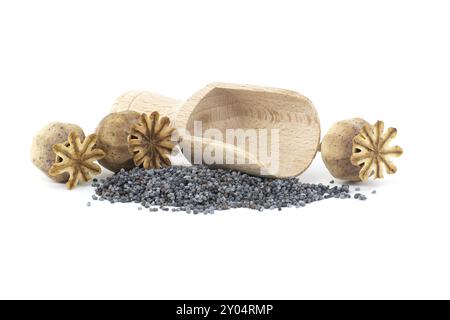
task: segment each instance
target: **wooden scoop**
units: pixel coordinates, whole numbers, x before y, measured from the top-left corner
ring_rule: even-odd
[[[190,143],[192,150],[201,150],[201,154],[216,147],[212,155],[217,156],[219,149],[224,155],[231,155],[236,159],[241,159],[240,163],[225,161],[214,161],[218,158],[202,158],[203,163],[220,167],[246,172],[250,174],[280,178],[297,176],[307,169],[316,155],[320,141],[320,125],[317,113],[310,100],[296,92],[280,89],[248,85],[221,83],[211,83],[183,102],[146,91],[129,91],[118,98],[112,108],[112,112],[131,110],[141,113],[149,113],[155,111],[170,118],[175,128],[179,131],[184,143]],[[267,129],[268,149],[264,143],[261,135],[255,135],[258,142],[256,148],[252,148],[249,143],[239,144],[236,139],[232,141],[205,136],[209,129],[213,129],[224,137],[233,129],[241,129],[260,133]],[[182,151],[192,163],[198,163],[198,153]],[[201,130],[193,130],[201,122]],[[276,162],[277,166],[272,165]]]

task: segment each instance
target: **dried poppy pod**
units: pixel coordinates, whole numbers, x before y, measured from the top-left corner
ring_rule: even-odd
[[[172,151],[176,144],[173,138],[176,129],[170,127],[170,119],[167,117],[160,118],[159,112],[155,111],[149,115],[145,113],[142,114],[138,123],[132,126],[130,134],[128,137],[128,145],[130,153],[133,157],[134,164],[137,166],[142,166],[146,169],[155,169],[163,167],[170,166],[171,162],[168,156],[172,153]]]
[[[280,178],[297,176],[307,169],[316,155],[320,139],[320,125],[317,113],[311,101],[297,92],[281,89],[248,85],[221,83],[211,83],[183,102],[145,91],[130,91],[119,97],[113,105],[112,112],[134,111],[149,114],[157,110],[161,116],[167,116],[182,139],[183,154],[194,164],[202,163],[219,167],[241,171],[252,174]],[[197,131],[196,123],[202,126]],[[225,139],[230,134],[234,139]],[[241,137],[235,137],[241,133]]]
[[[389,144],[395,138],[397,131],[395,128],[390,128],[384,133],[384,125],[383,121],[377,121],[373,126],[363,119],[359,118],[355,118],[336,122],[330,129],[322,140],[321,149],[322,158],[327,168],[334,177],[340,179],[348,181],[367,181],[371,176],[375,179],[380,179],[384,177],[383,170],[390,174],[396,173],[397,169],[389,159],[391,157],[398,157],[403,153],[402,149],[398,146],[391,147]]]
[[[70,175],[66,184],[68,189],[72,189],[80,182],[86,182],[90,180],[93,175],[97,175],[101,173],[101,167],[94,162],[101,159],[106,155],[104,151],[95,147],[95,145],[97,138],[95,134],[91,134],[85,138],[81,138],[79,134],[75,131],[71,131],[69,135],[67,141],[63,143],[53,145],[53,151],[57,156],[55,162],[49,170],[49,174],[52,176],[58,176],[65,173]]]
[[[121,168],[130,169],[134,167],[133,158],[128,149],[128,137],[133,126],[139,121],[140,115],[139,113],[131,111],[126,111],[124,112],[110,114],[103,118],[98,125],[96,130],[97,140],[96,145],[103,150],[107,154],[99,162],[102,166],[114,172],[118,172]]]
[[[57,157],[53,149],[53,145],[66,142],[71,131],[76,132],[83,141],[85,136],[83,131],[79,126],[75,124],[56,122],[51,122],[39,131],[33,139],[31,150],[31,159],[34,165],[47,175],[48,177],[57,182],[67,182],[69,178],[69,174],[65,172],[55,175],[50,175],[49,170],[55,162]]]

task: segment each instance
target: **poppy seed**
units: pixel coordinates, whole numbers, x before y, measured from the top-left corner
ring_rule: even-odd
[[[146,170],[142,168],[135,168],[129,171],[121,170],[112,176],[101,180],[95,184],[95,196],[113,203],[119,202],[124,203],[133,202],[137,203],[153,212],[158,211],[158,207],[164,211],[168,211],[170,206],[173,212],[182,211],[195,214],[202,213],[210,214],[218,210],[224,210],[236,208],[248,208],[260,211],[267,209],[280,209],[290,207],[303,207],[310,203],[332,198],[347,199],[351,197],[348,185],[332,186],[321,184],[302,183],[297,178],[277,179],[252,176],[241,172],[222,169],[217,169],[201,165],[188,167],[178,166]],[[360,198],[359,194],[355,194],[354,198]]]

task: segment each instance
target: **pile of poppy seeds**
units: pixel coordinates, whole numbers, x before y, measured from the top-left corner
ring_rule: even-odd
[[[225,210],[235,208],[248,208],[260,211],[267,209],[275,209],[280,210],[287,207],[303,207],[307,204],[314,202],[332,198],[345,199],[351,198],[349,185],[333,186],[318,184],[302,183],[297,178],[281,179],[264,178],[253,176],[240,172],[201,166],[172,166],[167,168],[146,170],[142,168],[137,168],[127,171],[123,169],[107,179],[95,180],[92,185],[95,189],[95,195],[92,196],[93,200],[126,203],[132,202],[141,204],[140,210],[144,207],[153,212],[160,210],[167,211],[172,207],[171,211],[183,211],[194,214],[203,213],[208,214],[213,213],[217,210]],[[360,193],[356,193],[353,198],[366,201],[366,196]]]

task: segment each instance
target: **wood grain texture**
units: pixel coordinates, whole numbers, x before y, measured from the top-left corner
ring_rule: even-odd
[[[148,113],[154,111],[170,117],[175,127],[181,131],[187,130],[190,134],[194,134],[194,122],[199,120],[202,124],[202,133],[195,133],[197,137],[185,136],[182,138],[203,150],[212,144],[249,160],[252,164],[215,164],[221,167],[245,172],[256,175],[261,175],[261,169],[266,169],[264,175],[278,178],[297,176],[307,169],[316,155],[320,141],[320,122],[316,111],[311,101],[299,93],[288,90],[258,86],[223,83],[211,83],[197,92],[184,102],[169,98],[146,91],[130,91],[119,97],[114,104],[112,110],[114,112],[129,110]],[[275,171],[270,169],[259,157],[260,142],[256,153],[247,145],[243,148],[239,148],[236,144],[224,143],[201,137],[207,129],[218,129],[225,138],[227,129],[279,129],[279,153],[278,158],[279,166]]]

